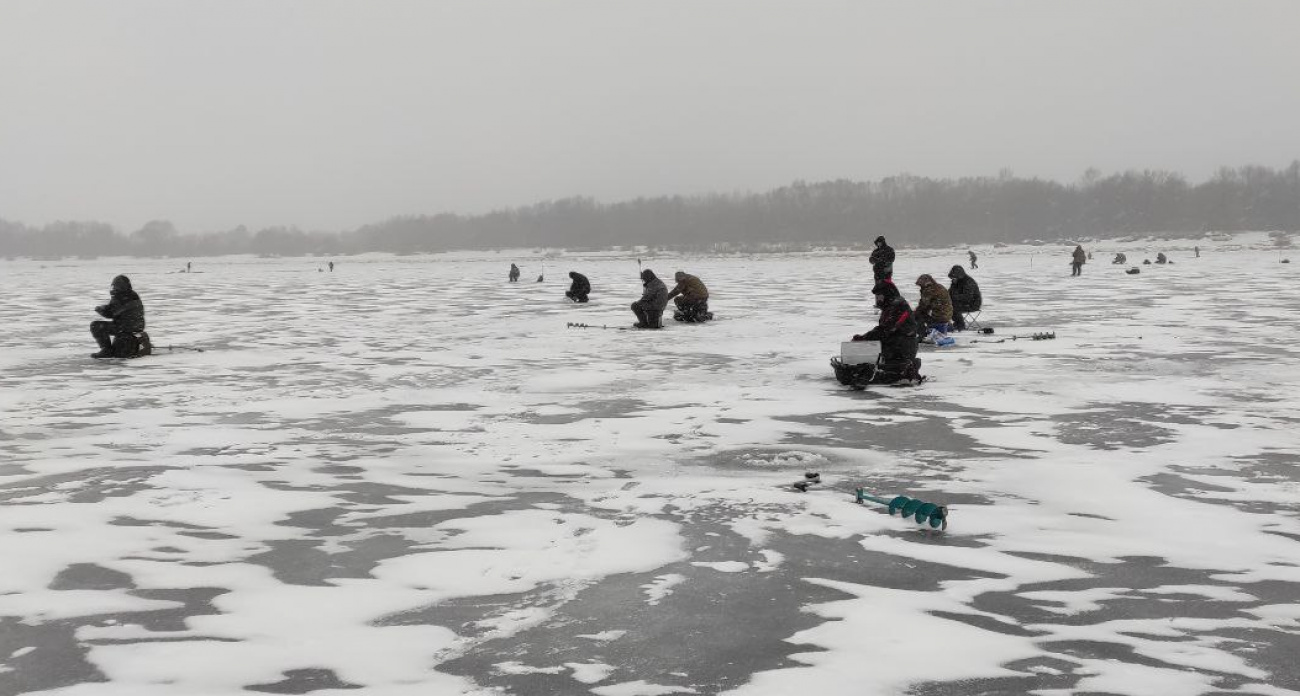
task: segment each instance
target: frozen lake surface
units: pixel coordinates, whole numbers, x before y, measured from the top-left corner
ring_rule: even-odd
[[[664,278],[680,267],[703,277],[719,322],[650,332],[566,328],[566,322],[628,326],[638,289],[635,259],[573,255],[547,262],[547,283],[505,283],[510,260],[535,279],[540,261],[501,254],[342,258],[332,274],[316,259],[197,259],[194,274],[172,273],[184,260],[0,262],[0,345],[0,695],[35,691],[72,696],[270,693],[667,695],[1102,694],[1300,694],[1300,341],[1295,275],[1268,249],[1168,243],[1173,264],[1126,276],[1101,249],[1079,279],[1069,277],[1068,247],[985,249],[976,272],[988,304],[982,320],[998,332],[924,357],[924,386],[852,392],[835,383],[827,362],[842,341],[874,324],[864,256],[689,257],[646,260]],[[95,362],[87,325],[115,273],[128,273],[145,302],[157,357]],[[953,524],[940,534],[851,501],[854,487],[950,504]],[[967,263],[963,250],[900,252],[895,278],[912,302],[915,276]],[[574,307],[562,296],[570,269],[592,277],[593,303]],[[1057,340],[992,343],[984,339],[1055,329]],[[807,471],[820,471],[826,483],[803,495],[787,487]]]

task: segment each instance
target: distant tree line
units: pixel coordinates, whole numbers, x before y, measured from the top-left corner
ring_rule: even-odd
[[[1281,170],[1255,166],[1223,168],[1205,182],[1192,184],[1178,174],[1159,171],[1132,171],[1106,176],[1090,169],[1075,183],[1017,177],[1006,171],[995,177],[940,179],[901,175],[874,182],[835,181],[793,184],[766,193],[661,197],[606,204],[587,198],[571,198],[472,216],[450,214],[398,217],[345,232],[308,232],[290,226],[182,234],[169,221],[153,221],[128,234],[100,222],[56,222],[38,228],[0,219],[0,255],[36,257],[126,255],[188,257],[231,254],[288,255],[340,255],[373,251],[403,253],[521,247],[592,248],[641,245],[689,250],[724,250],[811,246],[867,247],[878,234],[902,245],[944,245],[1216,231],[1300,231],[1300,160]]]

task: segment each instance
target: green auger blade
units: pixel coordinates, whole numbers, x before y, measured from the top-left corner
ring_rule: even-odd
[[[948,515],[947,507],[899,495],[888,501],[884,499],[869,494],[862,488],[856,488],[855,493],[855,502],[860,504],[867,500],[887,506],[890,516],[899,515],[905,518],[911,517],[917,524],[929,524],[932,528],[945,529]]]

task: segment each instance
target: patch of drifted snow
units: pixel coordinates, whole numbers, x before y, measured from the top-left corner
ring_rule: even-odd
[[[580,634],[575,637],[604,642],[616,640],[628,633],[624,630],[608,630],[593,634]]]
[[[686,580],[686,576],[674,573],[657,576],[652,582],[640,586],[647,597],[647,604],[652,606],[657,605],[664,599],[674,593],[672,588]]]
[[[570,662],[563,665],[572,671],[572,678],[585,684],[594,684],[605,680],[615,671],[615,667],[607,664],[597,662],[575,663]]]
[[[672,694],[692,694],[699,693],[694,688],[686,687],[668,686],[652,684],[643,680],[627,682],[601,687],[594,688],[590,691],[598,696],[668,696]]]
[[[750,564],[739,561],[722,561],[720,562],[692,562],[691,565],[698,567],[709,568],[720,572],[729,573],[736,573],[745,571],[750,569]]]

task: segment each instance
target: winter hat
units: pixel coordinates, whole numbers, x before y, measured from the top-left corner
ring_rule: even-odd
[[[899,289],[888,279],[879,281],[872,289],[872,294],[882,296],[888,299],[900,296]]]

